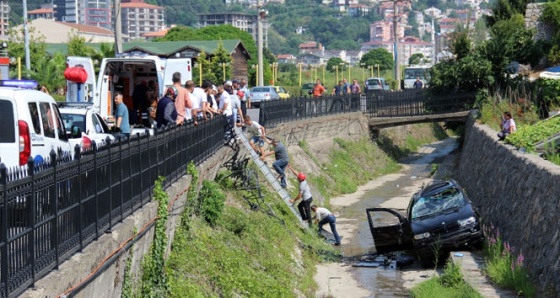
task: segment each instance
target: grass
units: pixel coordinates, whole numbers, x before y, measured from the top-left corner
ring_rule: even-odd
[[[328,244],[313,233],[307,233],[299,228],[287,206],[282,201],[275,199],[264,187],[262,190],[265,198],[256,211],[251,210],[242,196],[247,196],[247,192],[234,189],[229,184],[222,184],[223,191],[228,193],[228,198],[219,218],[212,225],[201,216],[190,215],[188,230],[182,229],[177,230],[172,252],[167,262],[167,269],[170,288],[168,297],[293,297],[295,292],[307,297],[313,296],[317,288],[313,277],[315,273],[315,265],[323,259],[336,257],[340,254]]]
[[[509,244],[501,239],[499,235],[499,231],[491,225],[490,227],[484,227],[484,231],[487,244],[485,249],[486,261],[486,271],[488,276],[499,285],[505,288],[515,290],[519,296],[531,297],[535,297],[536,293],[536,289],[532,282],[524,265],[524,257],[522,251],[515,252]]]
[[[322,165],[323,170],[321,175],[310,175],[309,179],[324,197],[328,198],[342,194],[346,194],[355,192],[359,186],[367,182],[380,175],[395,172],[400,168],[398,164],[370,141],[371,140],[365,138],[357,141],[351,141],[335,138],[334,142],[338,145],[336,149],[331,150],[328,162]],[[306,151],[307,155],[311,153]]]
[[[452,298],[456,297],[459,298],[482,298],[483,296],[476,291],[471,285],[464,281],[461,271],[461,266],[452,262],[448,262],[443,273],[439,276],[433,277],[426,281],[421,283],[413,288],[410,293],[410,296],[416,298]]]

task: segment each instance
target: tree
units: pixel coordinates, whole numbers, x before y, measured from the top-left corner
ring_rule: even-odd
[[[411,55],[408,62],[409,65],[414,65],[421,64],[423,61],[425,57],[424,56],[422,53],[415,53]]]
[[[517,14],[524,14],[527,4],[530,0],[497,0],[492,7],[492,14],[484,16],[486,23],[489,27],[493,27],[497,22],[507,20]]]
[[[542,16],[543,20],[552,26],[556,35],[551,39],[552,46],[547,53],[547,57],[549,61],[554,64],[560,64],[560,0],[556,0],[545,4],[545,8]]]
[[[394,63],[393,56],[390,52],[383,48],[378,48],[370,51],[361,57],[360,63],[364,63],[366,65],[379,65],[380,70],[388,70],[393,69]]]
[[[31,71],[35,70],[34,69],[34,62],[46,56],[46,50],[45,37],[37,33],[34,27],[30,27],[28,32],[29,36],[29,50],[31,66]],[[8,29],[8,52],[12,58],[13,57],[21,58],[22,63],[24,63],[25,56],[24,39],[24,34],[23,29],[19,31],[12,29]],[[15,65],[10,65],[10,71],[15,72],[17,70]],[[27,77],[30,74],[26,74]]]
[[[34,66],[30,73],[30,77],[41,85],[45,86],[49,90],[54,93],[63,92],[66,85],[66,80],[64,76],[64,72],[66,65],[66,56],[60,53],[56,53],[51,57],[44,56],[39,59],[34,61]]]
[[[336,71],[334,70],[338,67],[339,72],[340,71],[344,70],[345,64],[345,62],[339,57],[332,57],[327,61],[326,70],[329,71]]]
[[[193,71],[193,80],[197,85],[200,81],[200,67],[202,67],[202,78],[203,80],[207,80],[212,82],[216,82],[218,81],[215,74],[212,70],[211,65],[211,61],[208,61],[207,55],[203,50],[198,57],[196,61],[197,65],[196,70],[198,71]]]
[[[68,56],[86,56],[90,57],[94,53],[93,52],[92,48],[86,45],[86,39],[83,37],[79,36],[76,34],[70,33],[68,36],[67,48],[68,50]]]
[[[222,42],[219,42],[217,48],[214,52],[210,65],[209,65],[211,70],[215,75],[218,82],[222,82],[224,79],[227,80],[231,78],[231,72],[232,62],[231,57],[225,50]]]

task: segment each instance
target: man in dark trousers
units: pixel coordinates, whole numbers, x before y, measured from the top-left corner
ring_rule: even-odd
[[[299,188],[299,192],[296,198],[288,200],[291,204],[301,199],[303,200],[298,204],[298,209],[300,213],[302,220],[308,222],[309,226],[311,226],[313,221],[310,207],[313,200],[311,194],[311,190],[306,180],[306,175],[303,173],[298,173],[290,166],[291,171],[296,175],[298,180],[300,184]]]
[[[266,137],[265,140],[266,142],[274,146],[274,150],[266,152],[260,159],[264,161],[265,157],[270,155],[275,154],[276,161],[272,165],[275,170],[279,175],[280,181],[282,188],[286,188],[287,186],[285,174],[285,170],[288,165],[289,161],[288,153],[286,148],[283,143],[276,139],[268,140]]]
[[[318,223],[318,232],[321,236],[322,226],[325,224],[329,224],[333,235],[335,239],[335,246],[340,246],[340,238],[336,229],[336,219],[333,213],[328,210],[328,209],[316,206],[317,205],[312,205],[311,208],[312,211],[315,212],[316,216],[315,222]]]

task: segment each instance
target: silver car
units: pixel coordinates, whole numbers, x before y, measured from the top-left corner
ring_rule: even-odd
[[[274,100],[279,100],[280,96],[273,87],[267,86],[256,86],[258,87],[253,87],[250,91],[251,106],[256,108],[260,107],[261,102],[265,101]]]

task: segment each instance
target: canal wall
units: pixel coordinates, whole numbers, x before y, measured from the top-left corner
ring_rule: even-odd
[[[514,256],[523,255],[524,259],[523,263],[531,272],[541,291],[550,297],[558,297],[560,293],[560,222],[558,212],[560,205],[560,167],[553,164],[533,154],[524,154],[513,147],[498,141],[497,132],[486,125],[476,123],[472,113],[467,123],[462,152],[456,172],[457,181],[464,187],[469,197],[478,208],[486,227],[493,226],[499,233],[500,237],[512,247]]]
[[[36,281],[33,288],[30,288],[19,297],[62,297],[66,296],[79,297],[120,297],[128,259],[130,258],[130,272],[135,280],[139,281],[143,256],[148,253],[154,237],[154,228],[152,221],[157,214],[157,203],[150,202],[107,232],[70,259],[64,262],[55,270],[40,280]],[[267,128],[268,134],[283,141],[287,147],[296,148],[305,141],[309,149],[320,156],[322,152],[325,156],[333,145],[333,138],[355,139],[369,136],[367,121],[361,113],[348,114],[320,117],[287,123]],[[170,212],[167,225],[168,253],[171,247],[171,241],[174,237],[175,229],[179,223],[186,198],[186,192],[191,186],[191,177],[186,175],[166,189],[171,203],[169,207]],[[232,148],[223,146],[217,153],[197,167],[200,176],[198,181],[214,179],[226,161],[234,154]],[[298,163],[298,169],[313,170],[312,164],[294,154],[292,163]]]

